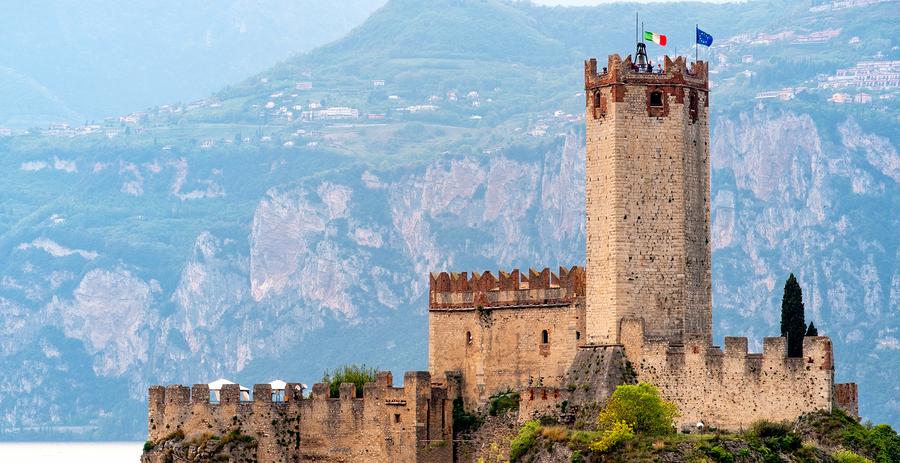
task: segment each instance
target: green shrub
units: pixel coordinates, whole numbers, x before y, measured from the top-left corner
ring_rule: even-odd
[[[869,433],[869,441],[871,446],[877,448],[876,457],[877,463],[896,463],[900,462],[900,436],[888,425],[882,424],[874,427]]]
[[[600,453],[606,452],[616,447],[623,442],[633,439],[635,436],[632,426],[624,421],[618,421],[603,431],[599,439],[593,442],[589,446],[590,450]]]
[[[361,398],[363,395],[363,388],[366,383],[375,381],[377,368],[370,368],[363,364],[359,365],[346,365],[331,372],[326,371],[323,376],[322,383],[328,384],[330,397],[335,398],[339,397],[339,388],[342,383],[351,383],[355,385],[356,389],[356,397]]]
[[[840,450],[842,451],[835,452],[832,456],[836,462],[841,463],[872,463],[872,461],[853,452],[848,450]]]
[[[637,385],[620,385],[612,395],[598,418],[597,423],[601,429],[608,429],[621,421],[631,426],[633,432],[645,435],[657,435],[668,434],[673,431],[673,422],[678,413],[677,407],[672,403],[662,399],[657,388],[649,383],[642,383]]]
[[[241,429],[231,429],[225,436],[223,436],[219,443],[220,446],[224,446],[232,442],[249,444],[255,441],[255,437],[248,435],[242,433]]]
[[[453,418],[453,432],[454,436],[467,433],[476,430],[480,425],[480,421],[478,417],[465,411],[463,401],[461,398],[454,399],[452,412]]]
[[[718,445],[714,445],[716,446],[705,448],[704,451],[710,458],[719,463],[734,463],[734,456],[731,452],[724,448]]]
[[[585,460],[580,451],[576,450],[574,450],[571,457],[570,463],[586,463]]]
[[[900,437],[890,426],[883,424],[875,426],[870,429],[854,422],[844,430],[841,435],[843,445],[857,452],[872,456],[877,463],[895,463],[900,462]]]
[[[510,391],[498,394],[489,398],[489,413],[491,416],[495,416],[506,413],[507,411],[518,410],[520,399],[519,393]]]
[[[779,451],[790,451],[798,449],[801,447],[802,443],[801,439],[796,434],[790,433],[780,437],[774,437],[766,439],[765,441],[767,445],[774,450]]]
[[[809,445],[805,445],[793,453],[794,460],[798,463],[817,463],[821,461],[818,453],[816,448]]]
[[[155,445],[154,444],[151,440],[147,440],[144,445],[143,447],[143,451],[146,452],[147,452],[153,449]]]
[[[536,420],[532,420],[525,423],[515,438],[511,441],[510,450],[510,461],[515,462],[533,446],[541,432],[541,428],[540,423]]]
[[[765,420],[760,420],[753,423],[750,428],[750,434],[762,439],[771,438],[778,438],[786,436],[790,431],[790,427],[787,423],[781,422],[776,422]]]

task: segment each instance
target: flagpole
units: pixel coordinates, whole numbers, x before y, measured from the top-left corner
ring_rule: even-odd
[[[635,21],[635,35],[636,43],[637,43],[639,39],[638,36],[638,16],[639,14],[636,10]]]
[[[698,57],[699,55],[699,46],[697,38],[697,32],[699,28],[699,23],[695,24],[695,62],[699,61]]]

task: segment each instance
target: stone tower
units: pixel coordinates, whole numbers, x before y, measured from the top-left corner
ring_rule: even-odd
[[[644,318],[647,338],[681,343],[688,339],[699,339],[711,344],[710,175],[708,113],[708,68],[705,62],[693,63],[689,68],[684,58],[665,58],[664,70],[612,54],[606,67],[598,72],[596,58],[585,63],[587,160],[586,171],[587,251],[586,304],[586,330],[589,344],[610,344],[620,342],[620,321],[627,317]]]

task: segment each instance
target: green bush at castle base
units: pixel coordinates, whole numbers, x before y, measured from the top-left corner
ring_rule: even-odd
[[[510,447],[510,461],[515,462],[523,455],[532,448],[541,432],[541,426],[539,420],[532,420],[525,423],[517,435],[512,441]]]
[[[519,409],[520,396],[518,392],[507,391],[490,397],[489,402],[489,414],[492,416],[496,416],[511,411],[515,411]]]
[[[619,385],[597,418],[597,428],[593,430],[577,430],[571,431],[559,426],[542,426],[539,420],[530,421],[525,424],[511,443],[510,460],[514,462],[528,452],[540,437],[551,442],[566,443],[574,451],[573,458],[584,461],[586,456],[609,453],[640,436],[647,437],[672,434],[674,430],[673,423],[678,412],[676,405],[662,399],[657,388],[649,384],[644,383],[636,385]]]
[[[647,383],[641,383],[636,385],[621,385],[617,387],[599,416],[597,422],[599,429],[611,429],[622,421],[628,425],[638,434],[651,436],[669,434],[674,431],[673,423],[678,414],[676,405],[663,399],[655,386]]]
[[[780,463],[786,462],[807,463],[900,463],[900,436],[888,425],[863,425],[839,410],[810,413],[792,423],[761,420],[752,424],[747,431],[738,433],[719,432],[703,434],[676,434],[672,424],[677,414],[676,407],[662,398],[655,387],[649,384],[619,386],[598,415],[594,426],[577,425],[580,429],[533,419],[522,426],[510,444],[510,462],[537,460],[568,455],[568,461],[583,463],[642,462],[656,461],[736,463],[745,462]]]
[[[872,463],[872,461],[853,452],[848,450],[840,450],[842,451],[835,452],[832,456],[837,463]]]

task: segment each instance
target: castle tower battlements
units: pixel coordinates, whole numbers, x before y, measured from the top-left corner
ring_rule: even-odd
[[[628,55],[624,60],[617,55],[611,55],[605,68],[598,72],[596,58],[585,62],[586,120],[587,145],[586,166],[586,240],[587,244],[586,311],[588,341],[597,344],[620,344],[620,321],[630,317],[642,317],[647,323],[647,336],[674,342],[696,337],[711,344],[711,261],[709,200],[710,184],[707,64],[701,61],[688,66],[684,58],[665,58],[665,68],[658,70],[639,69]]]
[[[443,272],[430,274],[429,311],[452,310],[473,310],[477,308],[564,306],[572,305],[578,297],[583,297],[585,293],[585,268],[576,266],[569,269],[562,267],[555,273],[546,268],[539,272],[530,268],[527,275],[517,268],[509,272],[499,271],[497,278],[489,271],[482,273],[475,272],[469,277],[467,272],[453,273]]]

